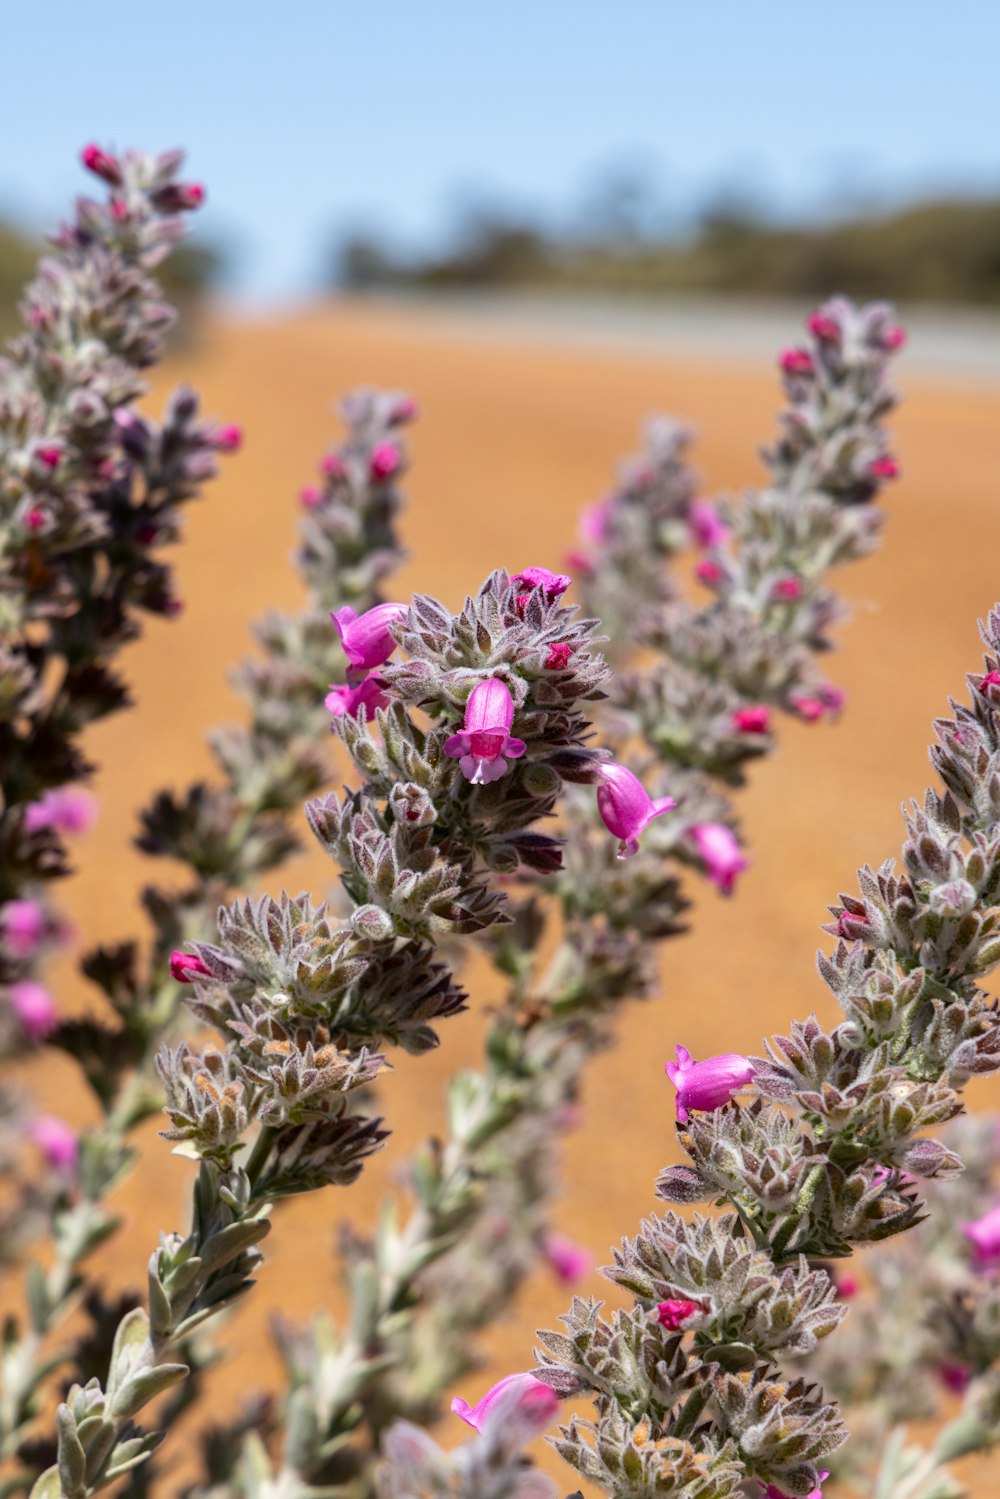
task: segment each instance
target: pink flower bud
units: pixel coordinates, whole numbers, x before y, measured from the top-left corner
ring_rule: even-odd
[[[856,1278],[847,1275],[835,1277],[834,1286],[837,1296],[843,1300],[854,1299],[859,1289],[859,1284]]]
[[[349,606],[344,606],[330,615],[351,668],[356,672],[366,672],[386,662],[396,648],[396,642],[388,626],[408,613],[408,606],[401,603],[383,603],[368,610],[360,616]]]
[[[821,1486],[829,1476],[829,1470],[817,1470],[817,1476],[820,1483],[807,1494],[804,1499],[823,1499]],[[761,1499],[789,1499],[791,1498],[772,1484],[767,1484]]]
[[[346,474],[346,467],[342,457],[338,454],[334,453],[324,456],[319,465],[321,473],[331,478],[342,479]]]
[[[529,589],[542,588],[548,599],[552,600],[562,595],[572,586],[572,577],[555,573],[544,567],[531,566],[512,576],[511,580],[512,586]]]
[[[845,940],[857,940],[859,936],[867,936],[871,927],[865,917],[857,915],[846,910],[842,910],[838,918],[837,927],[838,935]]]
[[[105,152],[94,143],[85,146],[81,152],[81,161],[85,168],[113,186],[120,186],[123,180],[120,166],[116,158]]]
[[[789,347],[780,353],[779,360],[780,367],[785,374],[791,376],[808,376],[814,373],[815,365],[812,357],[807,351]]]
[[[671,796],[651,799],[637,776],[625,766],[615,762],[607,762],[601,765],[597,793],[598,812],[609,832],[619,839],[618,859],[624,859],[638,852],[638,837],[653,819],[673,809],[677,805]]]
[[[964,1395],[972,1379],[972,1370],[966,1365],[953,1362],[944,1362],[937,1367],[937,1373],[943,1385],[951,1392],[958,1395]]]
[[[678,1044],[676,1048],[676,1062],[665,1063],[665,1072],[677,1090],[676,1115],[679,1122],[686,1123],[691,1109],[713,1111],[732,1101],[735,1094],[753,1080],[753,1066],[747,1058],[739,1054],[721,1054],[701,1062],[694,1062],[686,1048]]]
[[[724,575],[723,568],[716,562],[705,559],[697,563],[695,570],[696,577],[706,586],[715,587],[723,581]]]
[[[671,1331],[678,1331],[683,1323],[697,1313],[705,1310],[701,1303],[685,1299],[669,1299],[657,1304],[657,1321],[665,1328]]]
[[[57,445],[48,445],[36,449],[35,456],[43,465],[51,470],[57,468],[62,458],[62,451]]]
[[[406,424],[416,419],[419,414],[419,407],[416,401],[405,395],[394,403],[389,413],[388,418],[390,424],[397,425]]]
[[[907,333],[900,325],[891,325],[881,333],[879,341],[884,349],[891,351],[897,351],[904,346],[907,340]]]
[[[974,1260],[980,1264],[995,1264],[1000,1262],[1000,1202],[996,1206],[976,1220],[960,1222],[961,1230],[972,1246]]]
[[[386,442],[378,445],[371,454],[369,470],[373,480],[383,480],[388,478],[398,470],[401,462],[400,450],[395,444]]]
[[[787,576],[775,580],[771,588],[771,595],[772,599],[791,602],[802,598],[803,586],[799,578],[792,576]]]
[[[6,903],[0,911],[0,927],[5,945],[10,953],[18,957],[28,957],[36,951],[44,938],[46,927],[45,915],[42,907],[32,900],[20,899]]]
[[[748,867],[748,861],[743,854],[735,836],[729,828],[723,824],[711,822],[692,825],[688,832],[705,867],[705,874],[724,896],[732,893],[736,877]]]
[[[307,509],[314,509],[320,506],[323,500],[323,493],[316,485],[308,485],[300,489],[298,498],[301,505]]]
[[[359,684],[353,687],[345,685],[332,687],[325,699],[325,707],[335,717],[348,716],[357,718],[359,707],[364,706],[369,720],[373,717],[376,709],[383,709],[389,706],[391,700],[385,691],[385,684],[381,676],[376,672],[372,672]]]
[[[45,525],[45,514],[43,510],[37,506],[33,506],[27,513],[25,517],[25,522],[26,528],[30,531],[38,531]]]
[[[211,977],[211,971],[205,963],[198,956],[178,950],[171,952],[169,963],[170,976],[179,983],[189,983],[200,977]]]
[[[876,459],[869,463],[867,471],[872,476],[889,480],[897,478],[901,472],[898,463],[891,456],[885,456]]]
[[[614,502],[612,498],[607,498],[586,508],[580,515],[578,528],[581,539],[591,545],[598,546],[606,540],[608,535],[610,513]]]
[[[472,1407],[458,1396],[451,1402],[451,1411],[477,1431],[482,1431],[484,1424],[499,1405],[505,1405],[507,1395],[527,1416],[539,1419],[538,1430],[542,1430],[554,1416],[558,1408],[558,1398],[553,1390],[528,1372],[507,1375],[496,1384]]]
[[[163,603],[163,612],[167,617],[176,618],[183,614],[185,607],[184,601],[178,597],[170,596]]]
[[[205,187],[199,183],[179,183],[173,185],[174,202],[169,206],[184,210],[194,210],[201,206],[205,198]]]
[[[46,827],[68,835],[87,832],[97,817],[97,803],[94,797],[83,789],[71,787],[61,787],[46,791],[40,800],[27,805],[24,815],[24,828],[30,834]]]
[[[490,678],[477,684],[466,703],[463,730],[451,736],[444,744],[445,755],[458,759],[463,775],[473,784],[485,784],[501,778],[507,768],[507,758],[518,758],[525,753],[525,741],[509,735],[515,713],[510,689],[498,678]]]
[[[809,332],[820,341],[824,342],[839,343],[841,338],[841,329],[835,320],[819,312],[810,315],[806,321],[806,326]]]
[[[806,694],[792,693],[789,698],[789,704],[804,721],[810,723],[818,721],[824,714],[824,704],[817,698]]]
[[[722,520],[716,506],[708,499],[695,499],[689,508],[687,522],[694,544],[703,548],[712,548],[720,546],[728,540],[730,533],[729,529]]]
[[[990,686],[1000,686],[1000,672],[996,671],[992,671],[983,676],[979,684],[980,691],[984,690]]]
[[[110,205],[110,210],[112,217],[116,223],[122,223],[129,217],[129,210],[126,202],[119,199],[114,199]]]
[[[58,1014],[55,1002],[49,991],[39,983],[27,979],[11,984],[9,992],[11,1005],[29,1039],[40,1040],[54,1028],[58,1020]]]
[[[29,1124],[29,1133],[41,1149],[49,1165],[58,1170],[71,1170],[75,1168],[79,1153],[79,1143],[75,1131],[61,1119],[51,1116],[39,1116]]]
[[[552,645],[544,664],[547,669],[558,670],[566,668],[573,653],[573,648],[568,642],[560,642]]]
[[[565,564],[571,567],[574,573],[587,577],[593,576],[595,570],[592,560],[584,553],[578,550],[573,550],[566,553],[564,557]]]
[[[732,722],[734,727],[742,733],[763,734],[769,732],[770,722],[770,715],[768,707],[763,705],[755,705],[735,710],[732,715]]]
[[[543,1245],[543,1252],[548,1263],[560,1283],[568,1285],[576,1284],[588,1275],[593,1265],[593,1258],[591,1254],[568,1238],[557,1234],[546,1235]]]
[[[243,444],[244,436],[243,429],[237,424],[230,424],[217,429],[213,436],[213,445],[217,451],[231,453],[238,451]]]

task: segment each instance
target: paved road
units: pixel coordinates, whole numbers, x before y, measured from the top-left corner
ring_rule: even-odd
[[[374,306],[397,307],[437,325],[450,335],[518,341],[541,339],[567,344],[595,346],[757,364],[797,338],[807,303],[689,297],[647,303],[626,299],[480,292],[381,296],[371,299]],[[935,307],[901,311],[910,336],[906,364],[910,376],[1000,385],[1000,311]]]

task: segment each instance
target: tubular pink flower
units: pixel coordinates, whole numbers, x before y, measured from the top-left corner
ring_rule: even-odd
[[[892,325],[884,330],[879,341],[885,350],[897,351],[903,347],[907,340],[907,333],[900,325]]]
[[[517,1392],[517,1402],[522,1414],[530,1419],[537,1419],[539,1431],[549,1423],[558,1408],[558,1397],[552,1389],[530,1373],[524,1372],[505,1376],[486,1393],[473,1408],[458,1396],[451,1403],[451,1410],[476,1431],[482,1431],[485,1423],[497,1406],[509,1392]]]
[[[15,956],[26,957],[35,952],[45,935],[45,916],[42,907],[32,900],[19,899],[6,903],[0,911],[0,928],[6,948]]]
[[[213,445],[219,452],[232,453],[238,451],[243,444],[244,436],[242,427],[237,424],[227,424],[216,430],[213,439]]]
[[[900,473],[900,468],[897,461],[888,456],[874,459],[868,466],[868,473],[873,476],[886,479],[896,479]]]
[[[638,837],[653,819],[673,809],[677,805],[672,797],[651,799],[637,776],[626,767],[616,762],[607,762],[600,767],[597,795],[598,811],[607,829],[620,840],[618,854],[619,859],[630,857],[638,851]]]
[[[732,722],[735,728],[744,733],[762,734],[769,732],[770,722],[770,715],[768,707],[761,704],[735,710],[732,715]]]
[[[669,1299],[657,1304],[657,1321],[665,1328],[671,1331],[678,1331],[684,1322],[697,1313],[705,1310],[701,1303],[685,1299]]]
[[[822,1485],[829,1476],[829,1470],[817,1470],[817,1475],[819,1483],[804,1499],[823,1499],[822,1492]],[[772,1484],[768,1484],[763,1492],[762,1499],[789,1499],[791,1498]]]
[[[721,1054],[696,1063],[685,1047],[678,1045],[676,1049],[676,1061],[665,1063],[665,1072],[677,1090],[676,1115],[679,1122],[686,1123],[690,1110],[713,1111],[730,1102],[735,1094],[753,1079],[753,1066],[747,1058],[739,1054]]]
[[[548,1234],[543,1243],[543,1252],[550,1267],[559,1281],[567,1285],[576,1284],[589,1273],[593,1265],[593,1257],[589,1252],[565,1236],[554,1234]]]
[[[723,568],[716,562],[709,560],[703,560],[696,564],[695,573],[698,579],[707,586],[714,587],[721,583],[724,577]]]
[[[307,485],[300,489],[298,498],[301,505],[307,509],[315,509],[322,503],[323,497],[322,492],[317,485]]]
[[[331,614],[331,618],[340,638],[341,644],[353,671],[348,677],[357,672],[366,672],[385,663],[396,649],[396,642],[389,630],[391,623],[408,613],[408,606],[401,603],[383,603],[368,610],[360,616],[349,606],[344,606]]]
[[[572,579],[569,575],[557,574],[544,567],[529,566],[511,578],[512,586],[531,589],[542,588],[549,600],[559,597],[572,586]]]
[[[568,642],[560,642],[552,645],[544,663],[546,669],[561,670],[567,666],[573,653],[573,648]]]
[[[812,357],[807,351],[794,348],[783,350],[779,357],[779,364],[784,374],[792,376],[805,376],[814,374],[815,365]]]
[[[992,685],[1000,686],[1000,672],[992,671],[983,676],[979,684],[979,688],[981,691]]]
[[[994,1264],[1000,1261],[1000,1202],[995,1207],[979,1218],[971,1221],[963,1221],[960,1225],[962,1232],[972,1245],[974,1258],[980,1264]]]
[[[799,578],[792,576],[786,576],[776,580],[772,586],[771,591],[771,598],[782,601],[796,601],[801,598],[803,590],[802,582]]]
[[[491,678],[476,684],[466,704],[463,730],[453,735],[445,742],[444,751],[450,758],[458,758],[462,772],[472,784],[485,784],[499,779],[507,770],[507,758],[520,758],[527,747],[524,741],[509,734],[514,714],[513,700],[507,685],[497,678]]]
[[[714,548],[725,543],[730,535],[729,529],[722,520],[716,506],[708,499],[695,499],[689,508],[687,520],[692,539],[695,545],[704,548]]]
[[[393,443],[381,443],[373,450],[370,461],[370,474],[373,479],[382,480],[389,478],[399,468],[401,460],[400,449]]]
[[[687,830],[704,865],[707,877],[725,895],[732,894],[736,877],[749,866],[731,829],[723,824],[711,822],[695,824]]]
[[[77,1134],[64,1120],[51,1116],[39,1116],[32,1121],[28,1128],[28,1132],[41,1149],[50,1166],[60,1170],[70,1170],[76,1167],[79,1153],[79,1144]]]
[[[841,336],[841,329],[835,320],[819,312],[810,315],[806,321],[807,330],[816,338],[824,342],[840,342]]]
[[[199,977],[211,976],[211,971],[203,960],[192,954],[186,953],[180,950],[176,950],[171,953],[169,961],[169,969],[171,977],[176,981],[182,983],[194,982]]]
[[[9,992],[11,1005],[29,1039],[40,1040],[56,1026],[58,1019],[56,1004],[50,992],[41,984],[27,979],[11,984]]]
[[[61,787],[47,791],[40,800],[27,805],[24,816],[25,832],[32,833],[44,828],[50,828],[66,834],[76,834],[86,832],[94,823],[97,813],[96,799],[83,789],[71,787]]]
[[[357,686],[333,686],[325,699],[325,707],[335,717],[346,716],[357,717],[359,707],[364,706],[369,718],[373,717],[375,710],[388,707],[391,700],[385,691],[385,684],[378,672],[372,672]]]
[[[81,150],[80,158],[84,167],[112,186],[120,186],[123,180],[119,163],[113,156],[99,148],[96,144],[90,143]]]

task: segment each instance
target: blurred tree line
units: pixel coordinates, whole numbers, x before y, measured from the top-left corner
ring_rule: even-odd
[[[194,240],[182,244],[155,273],[164,288],[166,300],[179,309],[181,316],[173,337],[187,339],[195,328],[207,293],[220,277],[224,268],[224,257],[218,248]],[[20,330],[18,304],[25,285],[34,276],[39,258],[45,248],[43,242],[0,222],[0,339],[5,339]]]
[[[854,296],[1000,305],[1000,199],[934,198],[883,214],[862,213],[836,222],[795,226],[774,223],[743,201],[723,202],[704,212],[693,229],[683,232],[658,230],[627,183],[607,194],[588,224],[562,230],[544,226],[530,216],[485,206],[468,213],[445,250],[433,255],[402,255],[376,234],[358,233],[344,240],[335,259],[334,279],[343,289],[438,288],[580,289],[651,294],[678,291],[819,297],[836,290]]]

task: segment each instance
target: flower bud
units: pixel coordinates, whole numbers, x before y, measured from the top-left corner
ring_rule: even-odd
[[[9,991],[11,1005],[29,1039],[35,1041],[40,1040],[54,1029],[59,1018],[55,1002],[49,991],[41,984],[27,979],[11,984]]]
[[[753,1080],[753,1065],[745,1056],[730,1053],[718,1055],[696,1063],[685,1047],[678,1045],[676,1049],[676,1061],[665,1063],[665,1072],[677,1090],[676,1115],[679,1122],[686,1123],[690,1110],[713,1111],[732,1101],[735,1094]]]

